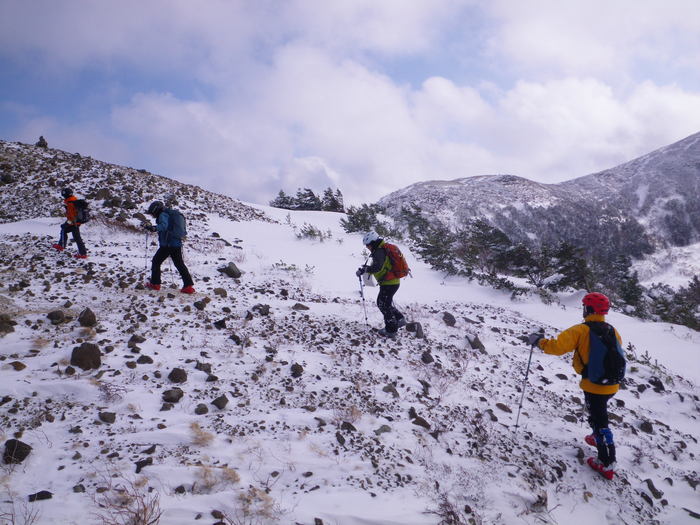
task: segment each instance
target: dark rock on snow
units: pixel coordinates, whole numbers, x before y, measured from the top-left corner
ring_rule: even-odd
[[[71,357],[71,365],[76,366],[83,370],[98,369],[101,365],[101,353],[98,346],[92,343],[85,342],[78,347],[74,347]]]

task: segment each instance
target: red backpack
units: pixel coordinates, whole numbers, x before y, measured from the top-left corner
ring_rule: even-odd
[[[385,242],[383,246],[386,250],[391,262],[392,268],[385,277],[385,280],[389,280],[397,278],[401,278],[405,277],[410,273],[410,269],[405,258],[400,250],[396,245]]]

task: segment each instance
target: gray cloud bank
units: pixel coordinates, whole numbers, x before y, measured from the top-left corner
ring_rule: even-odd
[[[369,201],[418,180],[451,178],[490,173],[512,173],[544,182],[557,182],[606,168],[700,130],[700,17],[694,1],[636,1],[601,2],[412,0],[262,1],[132,1],[110,2],[4,0],[0,5],[0,54],[20,67],[36,67],[60,89],[61,80],[82,74],[106,84],[111,76],[126,95],[115,101],[106,96],[69,121],[39,103],[29,108],[10,100],[3,101],[3,111],[14,113],[19,123],[13,139],[31,141],[43,133],[53,145],[119,163],[128,163],[251,201],[266,202],[281,188],[292,192],[298,187],[340,187],[351,202]],[[152,85],[133,87],[129,79],[143,75],[154,80]]]

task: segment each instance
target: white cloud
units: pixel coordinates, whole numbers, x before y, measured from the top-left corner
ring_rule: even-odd
[[[604,3],[600,0],[558,2],[387,0],[256,2],[213,0],[203,5],[185,0],[111,3],[4,0],[0,5],[0,52],[20,62],[37,53],[64,75],[102,68],[121,82],[120,89],[129,89],[129,78],[145,71],[178,77],[178,83],[155,84],[151,92],[133,89],[125,103],[105,98],[105,115],[79,114],[74,122],[60,122],[48,111],[18,112],[3,104],[23,121],[20,133],[33,139],[44,133],[50,143],[115,162],[133,163],[168,176],[263,203],[282,189],[293,192],[297,187],[338,185],[350,201],[369,201],[414,181],[492,173],[511,173],[553,183],[606,168],[698,131],[700,94],[684,75],[675,84],[655,78],[654,67],[665,66],[697,78],[700,19],[687,15],[691,3],[675,0],[660,4],[639,0]],[[417,56],[429,72],[432,59],[440,63],[444,75],[431,74],[411,84],[391,78],[394,68],[409,67]],[[466,47],[488,34],[491,54],[481,55],[483,47]],[[462,48],[472,55],[453,62],[440,60]],[[492,25],[475,28],[475,5]],[[502,68],[502,77],[482,78]]]
[[[602,75],[608,78],[625,78],[636,73],[655,75],[658,71],[673,68],[682,74],[691,74],[696,78],[700,55],[700,21],[695,0],[669,0],[662,2],[651,0],[617,0],[612,2],[605,0],[538,0],[523,2],[508,0],[494,0],[482,5],[495,21],[490,40],[490,47],[507,62],[507,67],[512,67],[526,75],[541,73],[548,75],[581,76]]]

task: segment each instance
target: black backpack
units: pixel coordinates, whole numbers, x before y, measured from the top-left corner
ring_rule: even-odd
[[[76,210],[76,222],[82,224],[87,222],[91,220],[91,215],[88,202],[83,199],[77,199],[74,203]]]
[[[590,330],[590,338],[589,359],[582,372],[582,376],[589,379],[593,383],[603,385],[611,385],[621,383],[625,376],[626,362],[623,350],[620,345],[613,327],[606,322],[585,322]]]

